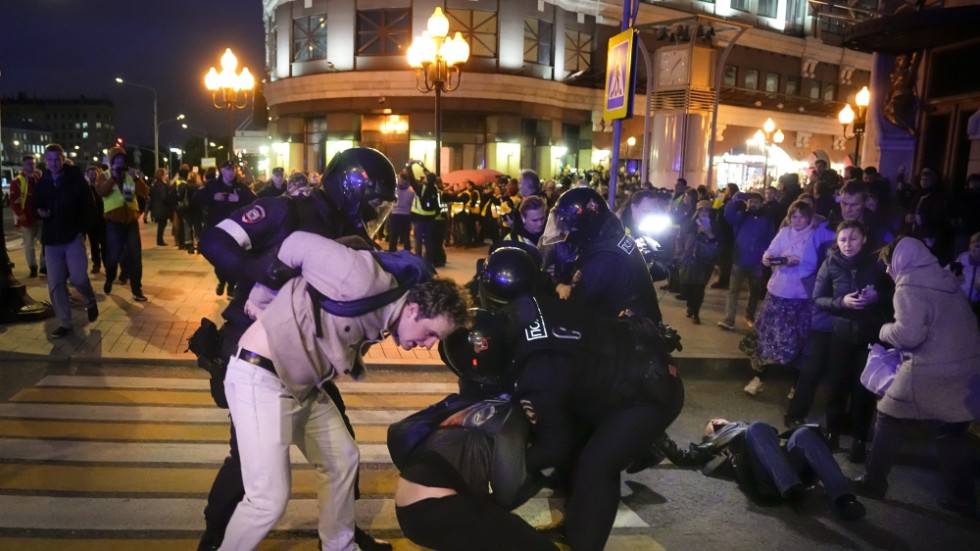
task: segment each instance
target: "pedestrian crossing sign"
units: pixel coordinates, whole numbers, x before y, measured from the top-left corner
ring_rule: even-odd
[[[632,116],[635,82],[636,44],[635,37],[636,31],[632,27],[609,39],[605,83],[604,106],[603,118],[608,121],[628,118]]]

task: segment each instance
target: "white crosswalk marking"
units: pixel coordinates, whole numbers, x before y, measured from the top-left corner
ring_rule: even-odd
[[[227,454],[228,411],[205,405],[208,381],[192,378],[50,375],[0,405],[0,549],[41,549],[58,539],[75,538],[76,545],[100,545],[109,550],[127,548],[134,533],[176,541],[193,541],[203,528],[203,510],[212,477]],[[383,440],[385,427],[410,413],[403,408],[350,407],[348,411],[359,435],[367,434],[360,444],[362,493],[368,484],[367,495],[357,502],[357,523],[366,529],[396,538],[399,534],[392,496],[396,474]],[[298,449],[291,449],[291,460],[295,468],[292,500],[271,538],[295,538],[294,529],[314,537],[318,508],[310,480],[312,473]],[[346,382],[339,385],[345,395],[391,395],[392,399],[444,395],[457,389],[454,382],[412,382],[408,373],[404,381]],[[556,516],[548,493],[543,493],[519,508],[518,514],[536,526],[554,522]],[[633,531],[649,527],[636,513],[621,504],[615,528]],[[119,397],[165,397],[134,404]],[[405,540],[397,539],[396,550],[418,549]],[[617,546],[615,532],[610,549]]]

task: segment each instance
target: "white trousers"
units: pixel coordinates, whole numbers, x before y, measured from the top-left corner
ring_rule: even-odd
[[[354,484],[359,462],[359,449],[347,429],[336,406],[325,393],[318,393],[306,403],[300,403],[291,396],[276,375],[264,369],[233,357],[230,361],[224,383],[226,395],[237,436],[245,496],[238,505],[227,527],[221,551],[241,551],[255,549],[285,512],[291,489],[290,444],[296,444],[316,471],[320,516],[318,529],[323,551],[350,551],[356,549],[353,538],[355,520],[354,497]]]

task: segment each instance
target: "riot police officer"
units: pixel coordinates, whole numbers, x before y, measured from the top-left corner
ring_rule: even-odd
[[[226,322],[221,331],[220,359],[227,359],[235,352],[240,337],[253,321],[243,310],[252,286],[256,281],[275,290],[295,274],[276,269],[276,256],[280,245],[293,231],[304,231],[332,238],[358,236],[371,246],[362,218],[373,202],[394,200],[395,173],[391,162],[377,150],[361,147],[346,150],[336,155],[325,169],[322,189],[311,189],[302,174],[290,176],[286,195],[260,198],[204,231],[199,244],[200,251],[220,272],[240,274],[239,293],[222,314]],[[217,549],[223,538],[225,528],[244,492],[235,434],[232,426],[231,453],[217,473],[205,508],[206,528],[198,549]],[[220,406],[227,407],[223,392],[223,366],[218,362],[211,362],[216,368],[212,373],[212,394]],[[391,549],[390,544],[375,539],[358,529],[354,539],[362,549]],[[333,384],[324,387],[343,415],[344,406],[339,392]],[[354,432],[345,414],[348,429]]]
[[[491,254],[479,279],[481,298],[492,298],[484,304],[497,306],[493,319],[500,325],[495,332],[487,329],[485,319],[472,348],[445,346],[452,364],[473,372],[495,362],[488,361],[486,350],[496,353],[496,373],[507,373],[515,383],[513,392],[532,424],[533,441],[526,453],[526,463],[532,472],[552,467],[569,469],[566,538],[575,551],[602,550],[613,524],[620,495],[620,472],[647,453],[655,441],[679,414],[684,400],[683,386],[669,355],[671,345],[649,318],[638,317],[617,319],[600,316],[569,301],[531,295],[533,261],[518,262],[515,257],[527,254],[519,249],[500,249]],[[478,386],[487,384],[472,376]]]
[[[566,191],[558,200],[541,240],[542,246],[554,245],[553,255],[559,296],[569,299],[603,315],[614,317],[628,311],[635,315],[648,318],[656,324],[663,320],[649,270],[633,238],[626,234],[622,224],[608,208],[601,196],[591,188],[581,187]]]

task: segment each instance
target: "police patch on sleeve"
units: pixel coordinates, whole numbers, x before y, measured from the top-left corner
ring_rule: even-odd
[[[241,218],[242,223],[249,224],[257,223],[266,218],[266,212],[260,205],[254,205],[246,211],[243,214]]]
[[[617,247],[624,251],[627,254],[631,254],[636,247],[636,243],[629,235],[625,235],[620,241],[617,245]]]

